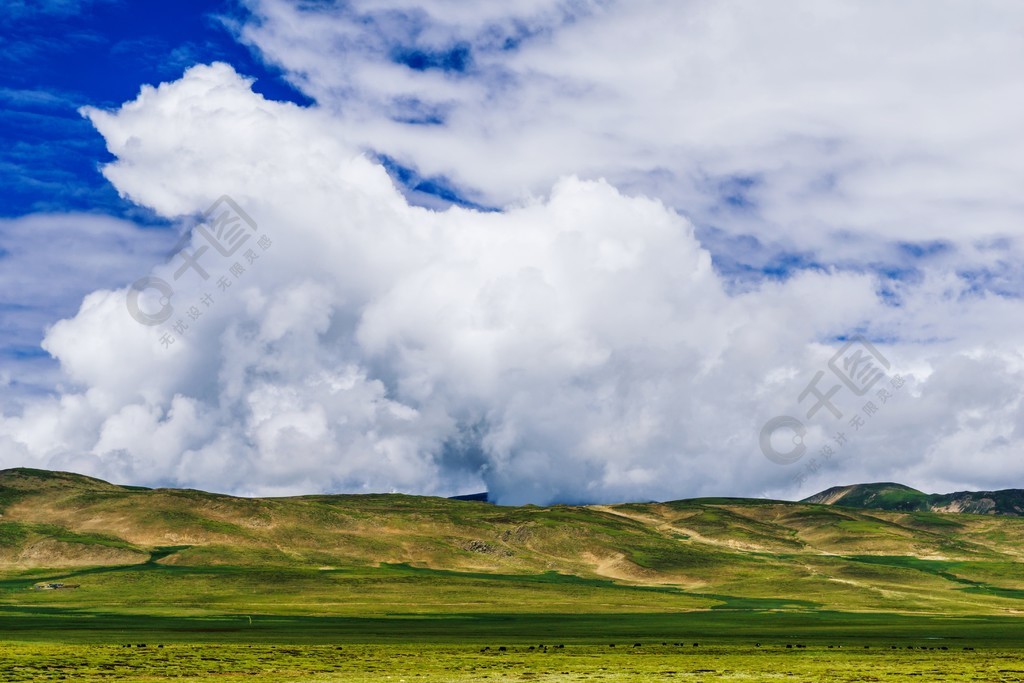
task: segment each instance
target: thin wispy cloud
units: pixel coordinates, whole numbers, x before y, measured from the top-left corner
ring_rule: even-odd
[[[412,5],[401,1],[302,6],[276,0],[251,0],[255,18],[240,35],[286,71],[296,84],[343,119],[352,138],[428,175],[446,176],[484,204],[501,205],[530,191],[542,194],[561,175],[604,178],[626,192],[658,197],[693,220],[700,230],[755,236],[770,253],[810,252],[819,263],[902,263],[890,244],[951,240],[970,251],[977,240],[1020,237],[1018,189],[1024,179],[1018,122],[1024,115],[1024,88],[1015,65],[1024,57],[1015,29],[1020,17],[1003,2],[962,5],[921,2],[848,6],[836,3],[796,2],[780,6],[741,3],[526,3],[468,11],[443,1]],[[408,102],[443,113],[437,126],[410,124],[401,112]]]
[[[176,239],[172,233],[157,229],[145,229],[126,221],[99,215],[69,213],[65,214],[36,214],[14,219],[0,220],[0,368],[9,379],[2,412],[10,415],[19,412],[26,397],[53,393],[62,382],[57,363],[40,347],[48,328],[60,318],[74,316],[78,311],[83,297],[99,285],[119,286],[138,272],[165,258]]]

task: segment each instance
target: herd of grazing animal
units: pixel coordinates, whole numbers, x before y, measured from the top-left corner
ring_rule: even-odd
[[[544,644],[527,646],[525,652],[549,652],[549,646]],[[509,646],[499,646],[492,649],[489,645],[480,649],[481,653],[492,652],[509,652]],[[917,649],[926,650],[948,650],[949,646],[917,646]],[[806,644],[795,644],[789,643],[783,646],[787,649],[806,649]],[[566,648],[564,644],[551,645],[551,649],[557,650]],[[139,648],[145,648],[149,646],[144,643],[138,643],[133,646]],[[641,648],[645,644],[638,642],[633,644],[633,648]],[[963,646],[963,651],[974,651],[975,647]],[[826,648],[831,649],[837,648],[841,649],[842,645],[830,645]],[[902,649],[898,645],[890,645],[891,650]],[[677,641],[673,646],[681,647],[686,644]],[[906,649],[915,650],[915,645],[905,645]],[[123,644],[122,647],[131,648],[134,644]],[[699,642],[694,642],[691,647],[699,647]],[[762,643],[756,642],[755,647],[760,648]],[[610,648],[616,647],[615,643],[609,643]],[[863,645],[864,649],[869,649],[871,645]],[[667,642],[662,642],[661,646],[668,646]],[[164,648],[164,644],[160,644],[155,647]]]
[[[949,646],[923,646],[905,645],[906,649],[936,650],[949,651]],[[510,652],[510,646],[500,646],[493,648],[485,645],[480,651],[481,653],[494,652]],[[525,652],[549,652],[549,647],[544,644],[529,646],[525,648]],[[800,643],[788,643],[781,647],[787,649],[806,649],[807,645]],[[842,645],[828,644],[827,649],[842,649]],[[552,645],[550,649],[565,649],[565,644]],[[637,642],[633,644],[633,648],[643,648],[644,643]],[[676,642],[671,645],[682,648],[686,643]],[[975,647],[964,646],[963,651],[974,651]],[[899,645],[891,645],[890,648],[894,650],[901,649]],[[609,643],[607,647],[616,648],[616,643]],[[755,645],[756,649],[763,646],[758,641]],[[691,647],[699,647],[700,643],[694,642]],[[870,649],[871,645],[864,645],[863,649]],[[661,646],[667,646],[668,642],[662,642]]]

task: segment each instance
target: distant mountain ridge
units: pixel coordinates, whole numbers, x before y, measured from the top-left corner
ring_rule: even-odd
[[[906,512],[919,511],[947,513],[964,513],[1024,517],[1024,489],[1006,489],[994,491],[963,491],[944,494],[927,494],[907,486],[890,482],[882,482],[833,487],[803,499],[801,503],[833,505],[856,508]]]
[[[485,502],[489,502],[489,492],[482,492],[478,493],[450,496],[449,499],[454,500],[468,501]]]

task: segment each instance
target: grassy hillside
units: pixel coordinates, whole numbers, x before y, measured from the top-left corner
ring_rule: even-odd
[[[703,499],[613,506],[497,507],[478,502],[399,495],[333,495],[248,499],[187,490],[122,487],[78,475],[19,469],[0,472],[0,566],[6,579],[0,600],[11,605],[73,605],[98,609],[114,596],[148,611],[167,608],[288,614],[347,614],[430,613],[454,607],[467,614],[507,609],[540,613],[572,611],[580,604],[599,604],[604,612],[682,611],[700,609],[842,610],[956,614],[1014,614],[1024,607],[1024,520],[974,515],[858,510],[813,504],[737,499]],[[79,583],[81,589],[58,591],[24,590],[41,580]]]
[[[1024,519],[1006,516],[938,513],[913,509],[914,494],[901,486],[851,498],[865,504],[902,505],[902,510],[869,510],[818,504],[720,498],[612,506],[496,507],[480,502],[397,495],[333,496],[245,499],[196,491],[123,487],[72,474],[20,469],[0,472],[0,679],[11,680],[337,680],[475,681],[480,680],[775,680],[1019,680],[1019,650],[1024,641]],[[43,590],[44,583],[77,586]]]
[[[996,491],[960,492],[945,494],[927,494],[903,485],[892,483],[876,483],[834,487],[806,498],[801,502],[825,504],[867,509],[905,511],[922,511],[997,515],[1006,516],[1024,516],[1024,490],[1010,489]]]

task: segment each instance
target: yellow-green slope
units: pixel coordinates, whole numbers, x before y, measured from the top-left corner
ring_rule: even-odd
[[[474,602],[481,610],[501,599],[512,602],[545,592],[550,605],[572,602],[558,582],[533,580],[529,577],[573,576],[581,580],[572,587],[592,602],[608,598],[609,609],[651,608],[696,609],[744,600],[785,609],[812,605],[818,609],[1011,614],[1024,607],[1024,519],[961,514],[871,511],[798,503],[733,499],[707,499],[613,506],[497,507],[482,503],[402,495],[348,495],[250,499],[183,490],[122,487],[73,474],[17,469],[0,472],[0,567],[7,576],[45,575],[44,570],[89,566],[192,568],[249,567],[253,572],[282,571],[273,601],[285,610],[290,595],[306,609],[327,604],[338,590],[382,609],[398,601]],[[656,586],[668,593],[614,593],[613,587]],[[361,591],[337,577],[359,575],[366,580]],[[501,577],[502,596],[492,592],[487,576]],[[395,586],[424,581],[416,596]],[[201,596],[204,585],[194,572],[189,580]],[[140,572],[134,581],[170,581],[152,576]],[[109,575],[92,574],[94,582],[116,581]],[[445,576],[429,590],[431,576]],[[376,569],[389,570],[373,580]],[[149,604],[160,604],[158,591]]]

